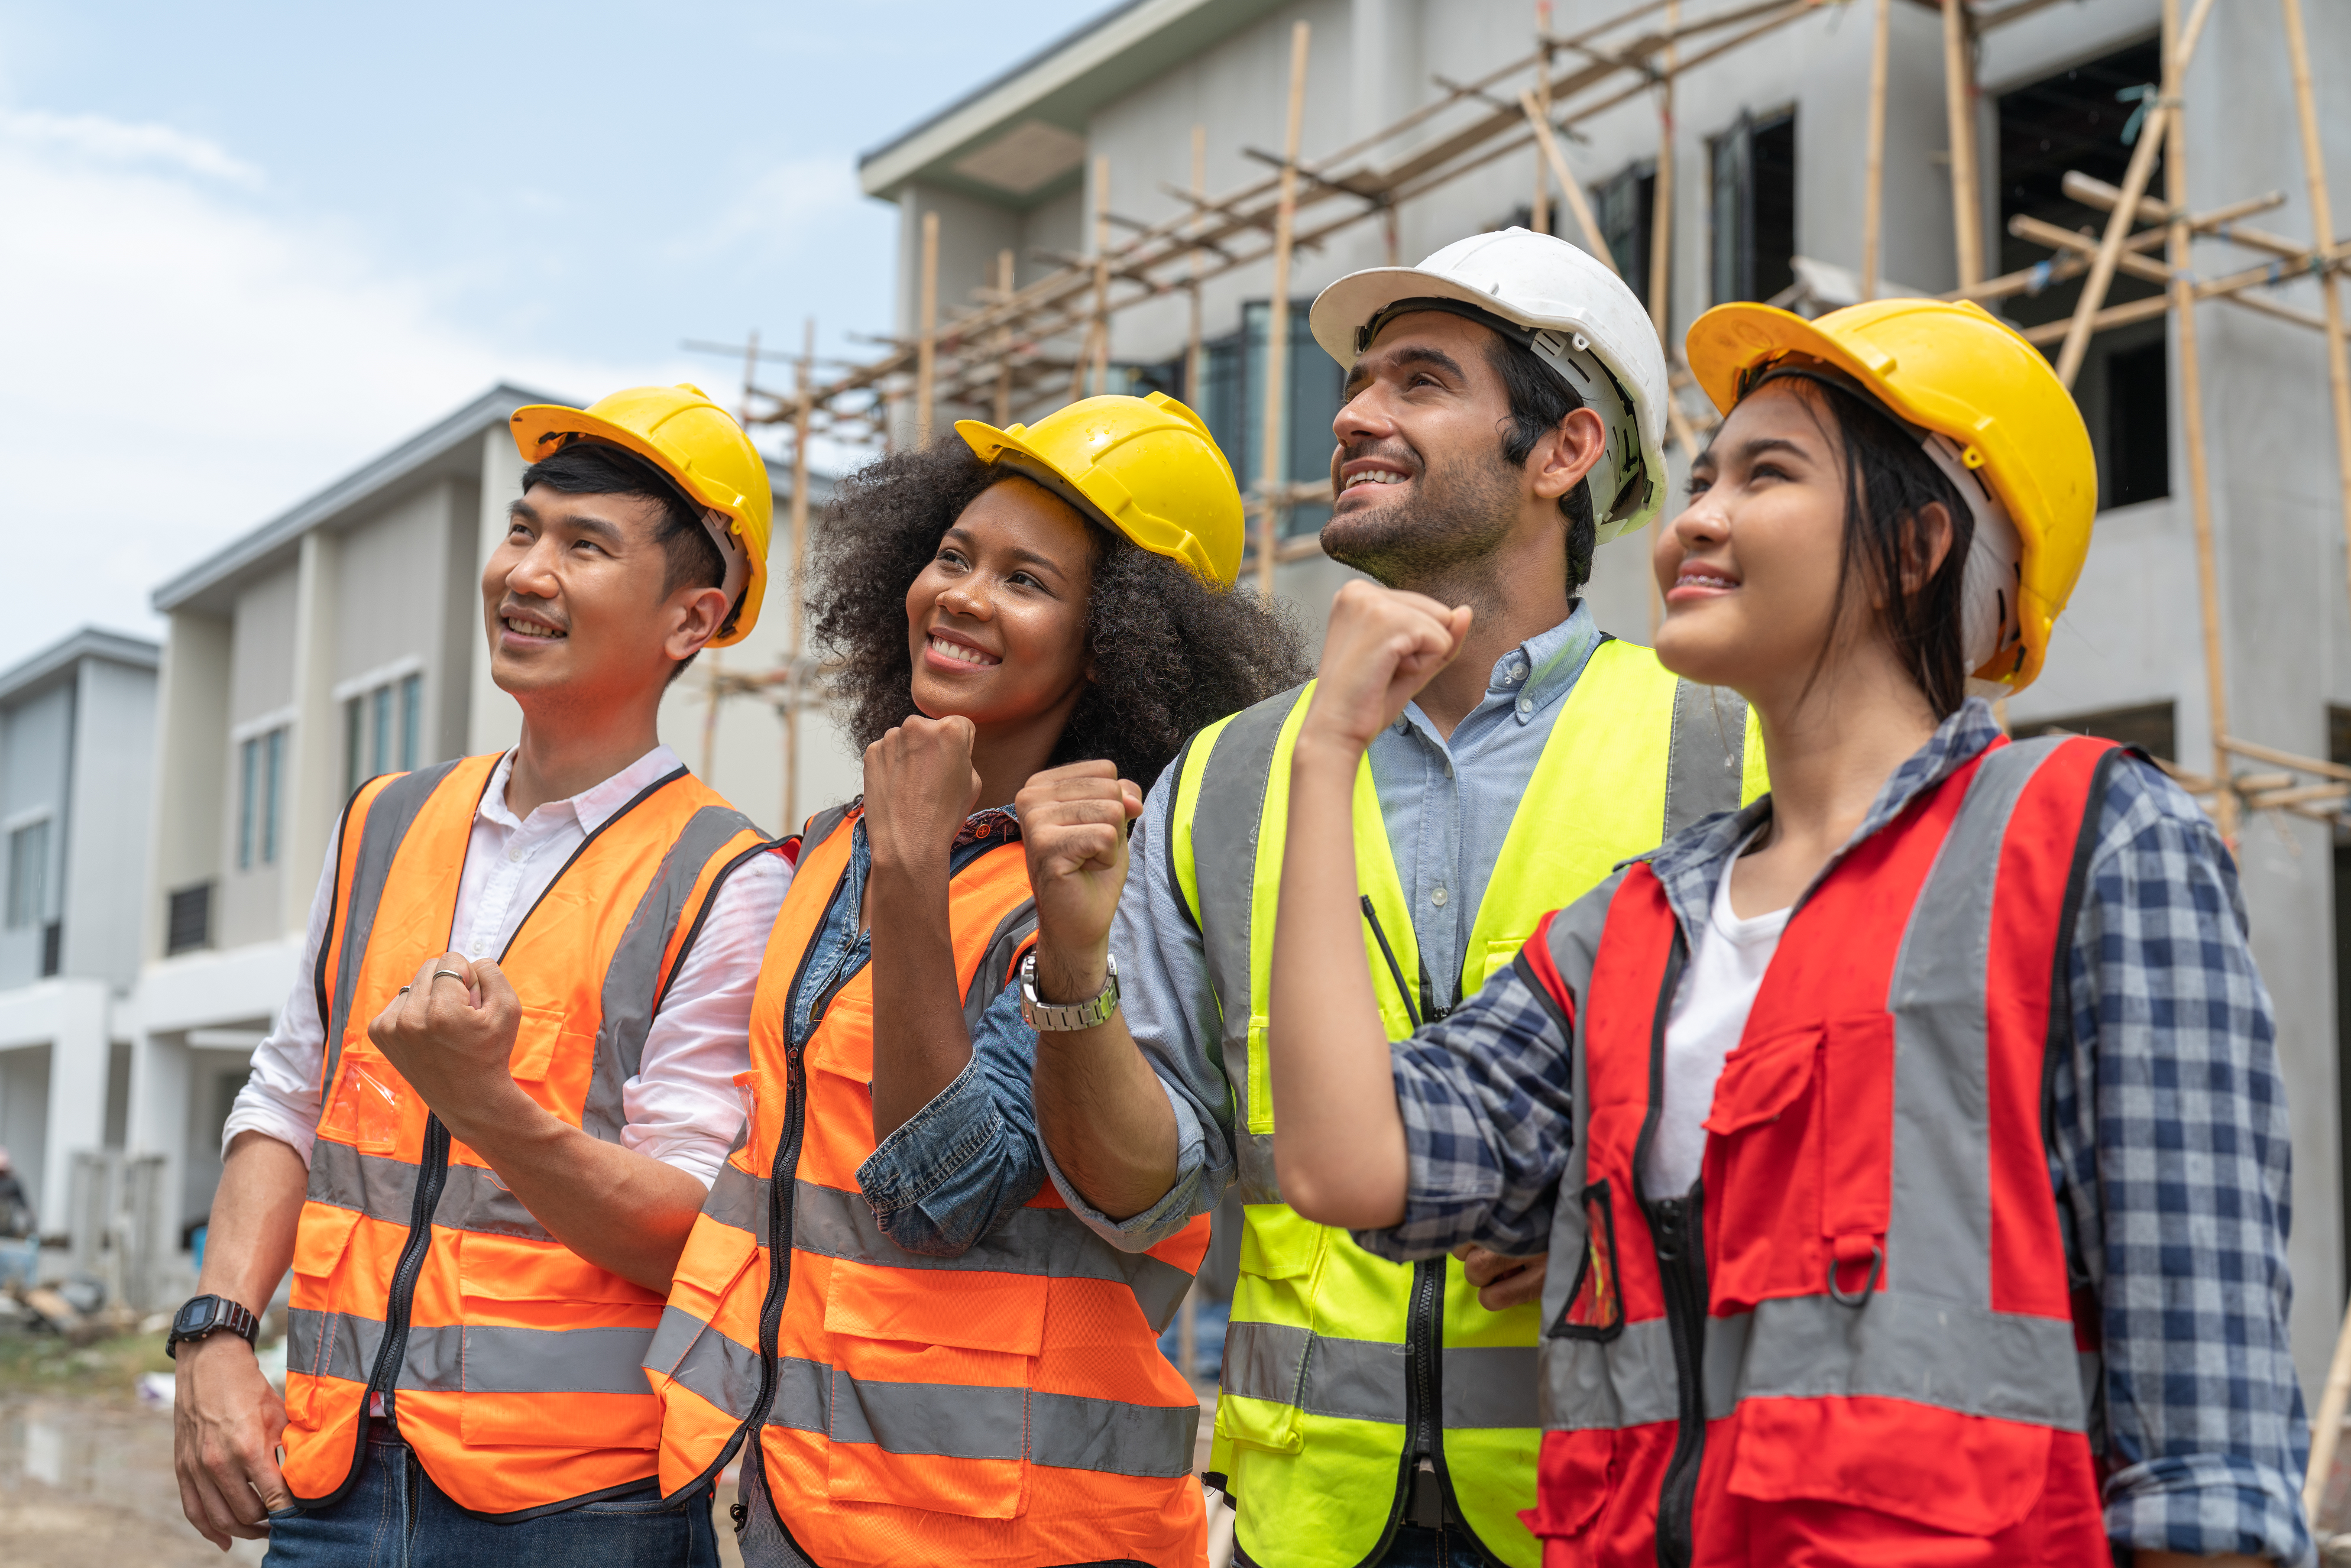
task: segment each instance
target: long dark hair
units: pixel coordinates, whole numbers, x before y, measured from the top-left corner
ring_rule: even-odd
[[[1804,376],[1801,394],[1818,415],[1823,409],[1835,424],[1843,454],[1846,494],[1837,589],[1832,608],[1833,642],[1822,655],[1823,664],[1844,629],[1856,591],[1882,601],[1877,619],[1904,668],[1924,694],[1938,722],[1959,709],[1966,695],[1963,612],[1965,569],[1974,533],[1973,514],[1952,483],[1924,452],[1916,438],[1873,401],[1834,382]],[[1933,541],[1922,519],[1928,507],[1943,505],[1950,519],[1949,542],[1941,562],[1921,580],[1913,582],[1918,566],[1930,557]]]
[[[1197,728],[1302,681],[1309,672],[1301,630],[1287,609],[1240,589],[1212,589],[1176,560],[1144,549],[1097,524],[1090,529],[1095,548],[1085,633],[1096,676],[1080,698],[1048,765],[1104,758],[1147,788]],[[948,437],[919,450],[883,456],[842,481],[813,537],[807,603],[815,643],[834,662],[852,744],[862,748],[914,713],[904,596],[956,520],[980,494],[1013,475],[981,463],[961,440]]]

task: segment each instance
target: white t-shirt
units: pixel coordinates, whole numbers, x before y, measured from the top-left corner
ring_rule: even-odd
[[[1731,868],[1752,842],[1752,836],[1725,862],[1705,928],[1680,980],[1668,1019],[1665,1046],[1664,1102],[1655,1138],[1640,1175],[1649,1197],[1679,1197],[1699,1176],[1707,1134],[1703,1127],[1726,1057],[1738,1046],[1757,992],[1793,906],[1740,920],[1733,915],[1730,898]]]

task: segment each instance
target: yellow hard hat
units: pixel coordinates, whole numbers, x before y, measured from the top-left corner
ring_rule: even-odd
[[[755,627],[762,605],[772,524],[773,497],[764,461],[735,418],[695,386],[631,388],[610,395],[583,410],[557,405],[527,405],[515,411],[510,423],[517,448],[527,464],[545,460],[577,437],[595,438],[619,445],[656,465],[692,500],[728,519],[723,532],[714,526],[713,538],[727,561],[730,590],[737,559],[748,568],[732,626],[705,645],[718,648],[739,642]]]
[[[979,421],[958,421],[955,428],[983,463],[1009,469],[1039,483],[1144,549],[1177,559],[1212,585],[1229,585],[1237,580],[1246,532],[1243,507],[1232,470],[1201,419],[1190,408],[1161,392],[1145,396],[1100,395],[1071,403],[1030,425],[1017,423],[1002,430]]]
[[[1779,360],[1810,358],[1847,374],[1902,420],[1947,438],[1959,449],[1959,461],[1985,479],[2013,523],[2021,549],[2017,641],[1972,674],[2020,692],[2041,673],[2052,626],[2067,603],[2086,556],[2096,507],[2096,472],[2090,438],[2074,399],[2040,350],[1974,302],[1905,298],[1853,305],[1811,320],[1761,304],[1718,305],[1693,323],[1686,340],[1687,361],[1698,384],[1725,414]]]

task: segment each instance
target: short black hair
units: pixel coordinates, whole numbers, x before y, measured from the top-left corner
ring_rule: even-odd
[[[1504,382],[1511,423],[1502,443],[1503,456],[1512,467],[1522,467],[1539,443],[1577,410],[1586,406],[1581,396],[1527,347],[1499,331],[1493,331],[1488,342],[1488,361]],[[1566,545],[1568,589],[1572,595],[1589,580],[1596,541],[1596,526],[1588,480],[1581,480],[1556,503],[1567,525]]]
[[[703,523],[700,510],[660,469],[624,448],[593,440],[574,440],[524,471],[521,486],[524,495],[540,484],[559,493],[614,495],[647,499],[662,508],[655,537],[666,558],[661,594],[664,598],[688,585],[724,588],[726,580],[726,562]],[[717,634],[732,630],[742,602],[739,595]],[[699,654],[678,662],[673,679]]]
[[[1150,552],[1089,518],[1094,551],[1085,636],[1094,672],[1048,760],[1049,767],[1089,759],[1110,759],[1123,776],[1149,788],[1195,731],[1301,682],[1312,673],[1301,625],[1287,606],[1236,586],[1212,587],[1172,558]],[[981,462],[960,437],[881,457],[844,477],[814,531],[805,601],[815,644],[832,663],[836,699],[852,746],[861,749],[915,713],[905,596],[962,512],[990,487],[1023,476]]]

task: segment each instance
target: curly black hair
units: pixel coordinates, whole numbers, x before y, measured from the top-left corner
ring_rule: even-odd
[[[1198,728],[1301,682],[1311,673],[1301,628],[1288,608],[1246,591],[1211,589],[1177,560],[1142,549],[1112,529],[1092,527],[1095,546],[1086,634],[1096,678],[1081,695],[1048,765],[1106,758],[1127,778],[1149,786]],[[814,532],[806,603],[815,643],[833,664],[852,744],[862,749],[917,711],[911,697],[912,665],[904,596],[957,517],[982,492],[1014,475],[982,463],[959,438],[948,437],[922,449],[885,455],[843,479]]]

